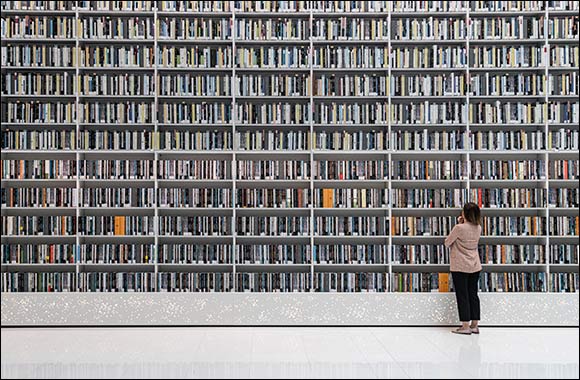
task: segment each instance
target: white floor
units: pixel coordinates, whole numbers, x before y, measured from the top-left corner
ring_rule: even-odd
[[[460,336],[450,333],[450,328],[412,327],[368,328],[256,328],[95,328],[1,329],[1,378],[8,378],[364,378],[579,378],[579,328],[482,328],[479,336]]]

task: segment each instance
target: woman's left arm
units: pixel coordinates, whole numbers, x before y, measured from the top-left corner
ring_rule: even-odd
[[[450,233],[445,240],[445,242],[444,243],[446,247],[450,247],[457,239],[459,235],[459,230],[458,225],[455,225]]]

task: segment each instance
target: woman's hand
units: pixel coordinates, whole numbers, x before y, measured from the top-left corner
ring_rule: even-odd
[[[459,224],[463,224],[464,222],[464,218],[463,216],[459,216],[457,220]]]

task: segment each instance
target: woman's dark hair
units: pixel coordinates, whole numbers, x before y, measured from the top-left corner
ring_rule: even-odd
[[[481,223],[481,215],[479,206],[474,203],[470,202],[466,204],[465,204],[463,208],[463,212],[464,218],[466,221],[476,225],[480,225]]]

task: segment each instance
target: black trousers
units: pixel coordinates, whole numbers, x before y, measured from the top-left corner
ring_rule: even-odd
[[[453,285],[455,290],[460,322],[466,322],[474,320],[480,320],[480,301],[478,295],[478,283],[480,272],[471,273],[457,272],[451,272],[452,274]]]

